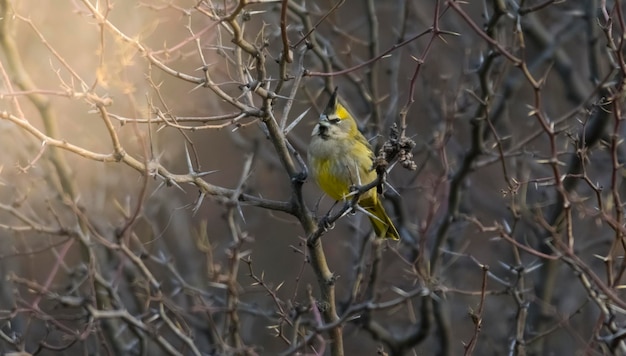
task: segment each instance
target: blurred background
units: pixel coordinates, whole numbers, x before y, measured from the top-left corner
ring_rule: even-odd
[[[5,354],[277,354],[341,354],[331,330],[340,324],[344,354],[513,355],[624,354],[624,302],[621,282],[624,274],[623,175],[624,20],[621,1],[374,1],[78,1],[0,0],[0,351]],[[308,178],[301,187],[290,174],[282,143],[297,172],[306,172],[306,152],[310,134],[335,85],[376,152],[396,132],[413,144],[411,169],[392,163],[384,203],[402,236],[401,242],[375,242],[367,218],[360,213],[344,215],[320,239],[334,283],[335,302],[330,304],[311,257],[309,216],[292,208],[300,202],[317,223],[335,204]],[[333,324],[319,314],[332,307],[340,319]],[[268,119],[281,129],[273,134]]]

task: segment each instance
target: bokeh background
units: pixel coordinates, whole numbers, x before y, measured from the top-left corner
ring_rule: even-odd
[[[0,349],[1,353],[56,354],[340,354],[330,329],[341,326],[344,354],[522,355],[623,354],[624,302],[623,149],[624,20],[621,1],[320,1],[0,1]],[[316,220],[327,214],[334,205],[309,178],[300,186],[289,173],[274,143],[284,141],[298,171],[304,173],[310,133],[335,86],[376,151],[389,139],[392,125],[413,143],[414,170],[391,164],[384,203],[402,235],[402,242],[374,241],[366,218],[360,213],[343,216],[320,239],[333,279],[336,302],[332,307],[341,319],[332,325],[320,315],[329,307],[311,260],[311,231],[306,216],[270,205],[302,203]],[[238,32],[265,60],[250,55],[236,38]],[[277,137],[263,120],[274,121],[283,129]],[[285,42],[294,60],[285,61]]]

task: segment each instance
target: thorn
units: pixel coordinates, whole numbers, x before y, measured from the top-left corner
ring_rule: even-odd
[[[371,217],[379,221],[385,223],[380,218],[369,212],[357,204],[356,207],[355,205],[356,210],[360,211],[364,213],[370,217]],[[386,223],[385,224],[386,226]]]
[[[213,171],[208,171],[196,173],[194,173],[194,176],[199,177],[203,177],[216,172],[218,172],[221,170],[211,170]]]
[[[189,173],[193,175],[194,173],[195,175],[195,169],[194,171],[193,165],[191,161],[190,154],[186,143],[184,144],[185,152],[185,156]]]
[[[358,168],[358,164],[359,163],[355,162],[355,165],[357,177],[357,181],[359,186],[363,185],[361,180],[359,166]]]
[[[196,90],[205,86],[205,83],[203,82],[199,84],[191,89],[188,93],[190,93]]]
[[[165,186],[165,182],[163,180],[154,190],[151,194],[150,197],[153,197],[157,192],[158,191],[164,186]]]
[[[241,204],[237,203],[237,209],[240,216],[244,224],[246,224],[246,220],[242,210]]]
[[[399,196],[400,196],[400,194],[391,184],[386,181],[385,182],[385,186],[386,186],[390,189],[396,194]]]
[[[169,180],[166,180],[166,184],[169,184],[179,189],[180,191],[185,192],[185,190],[175,181],[171,179],[167,179]]]
[[[288,126],[285,130],[284,133],[286,135],[296,126],[306,115],[310,110],[312,108],[310,107],[301,114],[294,120]]]
[[[204,199],[206,193],[202,192],[199,197],[196,203],[192,209],[193,214],[191,215],[195,216],[195,215],[198,211]]]

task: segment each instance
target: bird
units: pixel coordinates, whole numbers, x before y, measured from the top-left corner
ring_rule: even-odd
[[[337,201],[348,200],[353,193],[352,187],[357,185],[362,186],[366,185],[377,179],[377,174],[374,168],[374,154],[367,140],[359,130],[355,119],[349,112],[338,100],[337,88],[335,88],[324,111],[319,117],[319,121],[313,129],[308,150],[308,159],[310,172],[317,184],[328,196]],[[361,194],[358,200],[358,204],[366,213],[377,237],[399,240],[399,234],[395,226],[386,212],[376,189],[371,189]]]

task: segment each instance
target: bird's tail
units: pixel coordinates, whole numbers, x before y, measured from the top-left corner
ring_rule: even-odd
[[[396,228],[391,220],[387,214],[382,203],[381,199],[376,199],[373,205],[365,207],[363,208],[367,211],[374,216],[369,216],[370,221],[377,236],[383,238],[390,238],[395,240],[399,240],[400,236]]]

